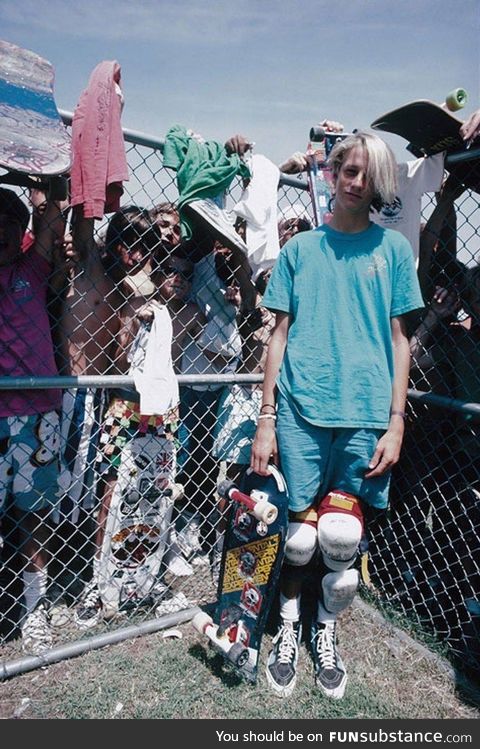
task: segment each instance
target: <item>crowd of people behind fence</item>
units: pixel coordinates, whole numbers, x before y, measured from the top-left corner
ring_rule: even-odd
[[[262,374],[273,322],[272,312],[261,306],[274,258],[252,267],[242,251],[247,221],[237,214],[238,245],[185,210],[185,204],[125,205],[110,212],[105,230],[96,237],[94,216],[86,216],[82,205],[61,204],[37,189],[30,192],[30,210],[14,190],[0,188],[1,377],[23,377],[132,375],[136,387],[0,390],[0,492],[3,563],[17,575],[2,574],[7,584],[1,599],[2,634],[8,638],[19,623],[24,651],[38,655],[52,646],[52,606],[58,597],[66,598],[79,629],[93,627],[107,614],[103,590],[108,584],[100,561],[108,536],[108,512],[114,497],[132,491],[132,461],[138,453],[150,456],[143,476],[176,495],[169,511],[165,551],[154,591],[159,615],[172,595],[167,577],[189,577],[199,570],[217,583],[223,539],[223,507],[215,492],[222,465],[231,479],[238,480],[248,464],[261,404],[262,383],[224,385],[223,374]],[[393,472],[390,521],[379,524],[372,548],[373,558],[388,549],[405,585],[433,590],[448,626],[456,626],[455,611],[462,604],[472,615],[480,615],[479,528],[480,465],[478,424],[468,412],[412,403],[408,409],[403,452]],[[468,403],[480,403],[480,266],[468,267],[458,259],[455,202],[466,188],[453,172],[445,179],[443,155],[398,165],[402,207],[379,205],[371,220],[403,232],[411,241],[426,309],[408,317],[412,362],[411,387]],[[296,234],[313,228],[308,210],[297,203],[276,224],[278,248]],[[248,175],[239,169],[249,149],[248,139],[235,135],[223,147],[222,159],[236,158],[236,172],[248,185]],[[399,581],[378,562],[377,581],[394,595],[399,593]],[[295,154],[275,171],[299,174],[307,168],[303,154]],[[426,193],[436,192],[436,205],[425,225],[421,226],[421,198]],[[465,138],[478,136],[480,115],[476,112],[465,126]],[[178,375],[211,375],[193,380],[177,389]]]

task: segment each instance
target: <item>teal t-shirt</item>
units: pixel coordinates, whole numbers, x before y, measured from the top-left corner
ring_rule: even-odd
[[[292,318],[285,355],[277,381],[280,392],[292,401],[301,416],[313,424],[327,427],[388,428],[394,366],[390,319],[423,306],[412,249],[408,241],[398,232],[371,225],[362,233],[350,234],[338,232],[327,225],[296,235],[284,245],[277,260],[261,304],[270,309],[288,313]]]

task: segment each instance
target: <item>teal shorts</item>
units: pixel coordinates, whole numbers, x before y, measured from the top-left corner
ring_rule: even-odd
[[[55,410],[44,414],[24,416],[0,417],[0,511],[7,495],[11,497],[13,506],[24,512],[33,512],[53,507],[58,501],[59,454],[60,448],[60,430],[59,415]]]
[[[315,426],[303,419],[289,401],[279,393],[277,419],[277,437],[281,468],[286,481],[289,493],[289,509],[294,512],[301,512],[321,499],[331,490],[336,489],[345,491],[358,497],[370,506],[380,509],[387,508],[390,476],[390,472],[381,476],[369,479],[365,478],[369,463],[374,453],[378,440],[385,432],[381,429],[333,428]]]

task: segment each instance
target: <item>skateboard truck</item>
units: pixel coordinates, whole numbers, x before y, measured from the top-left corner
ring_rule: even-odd
[[[219,483],[217,487],[218,494],[225,499],[234,501],[245,506],[250,513],[257,519],[264,522],[268,525],[272,524],[276,520],[278,513],[277,507],[268,501],[266,492],[254,490],[249,495],[244,493],[239,490],[234,482],[226,480]]]
[[[232,642],[226,634],[219,636],[219,628],[208,614],[204,612],[200,612],[194,616],[192,623],[194,627],[198,632],[207,636],[214,647],[226,655],[228,660],[236,667],[241,669],[249,660],[249,649],[240,642]]]
[[[336,132],[330,131],[319,125],[311,127],[309,137],[311,143],[321,143],[325,142],[325,152],[327,157],[336,143],[344,139],[350,135],[350,133]]]

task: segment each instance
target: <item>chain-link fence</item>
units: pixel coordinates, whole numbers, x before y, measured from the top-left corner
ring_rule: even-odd
[[[14,331],[3,320],[2,333],[23,343],[11,347],[19,359],[32,362],[31,346],[38,361],[37,377],[18,377],[18,361],[11,360],[11,376],[1,378],[1,401],[12,418],[2,418],[2,554],[0,608],[4,674],[13,675],[38,663],[22,653],[54,652],[57,659],[79,651],[74,647],[95,647],[142,628],[146,631],[189,618],[194,607],[215,600],[222,520],[216,488],[219,477],[238,478],[247,463],[260,402],[262,373],[273,319],[260,305],[269,270],[268,263],[253,278],[227,226],[222,243],[196,215],[192,240],[180,243],[176,173],[163,166],[161,141],[125,131],[130,179],[124,186],[121,212],[94,224],[68,213],[66,229],[75,239],[62,241],[62,220],[46,234],[41,195],[33,195],[33,217],[23,254],[32,277],[11,276],[9,291],[14,304],[22,305],[38,292],[39,308]],[[410,396],[404,448],[392,481],[390,510],[371,530],[370,575],[375,595],[436,633],[474,671],[478,672],[480,619],[478,425],[480,340],[478,335],[479,287],[474,270],[479,250],[480,211],[468,160],[450,179],[440,196],[426,197],[419,253],[419,273],[427,306],[423,315],[409,319],[413,353]],[[295,232],[309,227],[312,206],[304,180],[282,177],[278,192],[281,243]],[[175,383],[153,357],[153,381],[138,380],[137,358],[153,356],[147,342],[155,340],[156,352],[169,350],[180,387],[180,406],[175,408]],[[45,235],[55,251],[56,271],[51,275],[39,261],[30,266],[27,260]],[[138,392],[153,400],[158,417],[141,415]],[[229,191],[227,207],[239,199],[243,186],[238,178]],[[25,614],[39,599],[41,604],[27,632]],[[58,378],[48,357],[49,335],[53,340]],[[39,309],[45,297],[48,317]],[[245,227],[236,222],[240,238]]]

